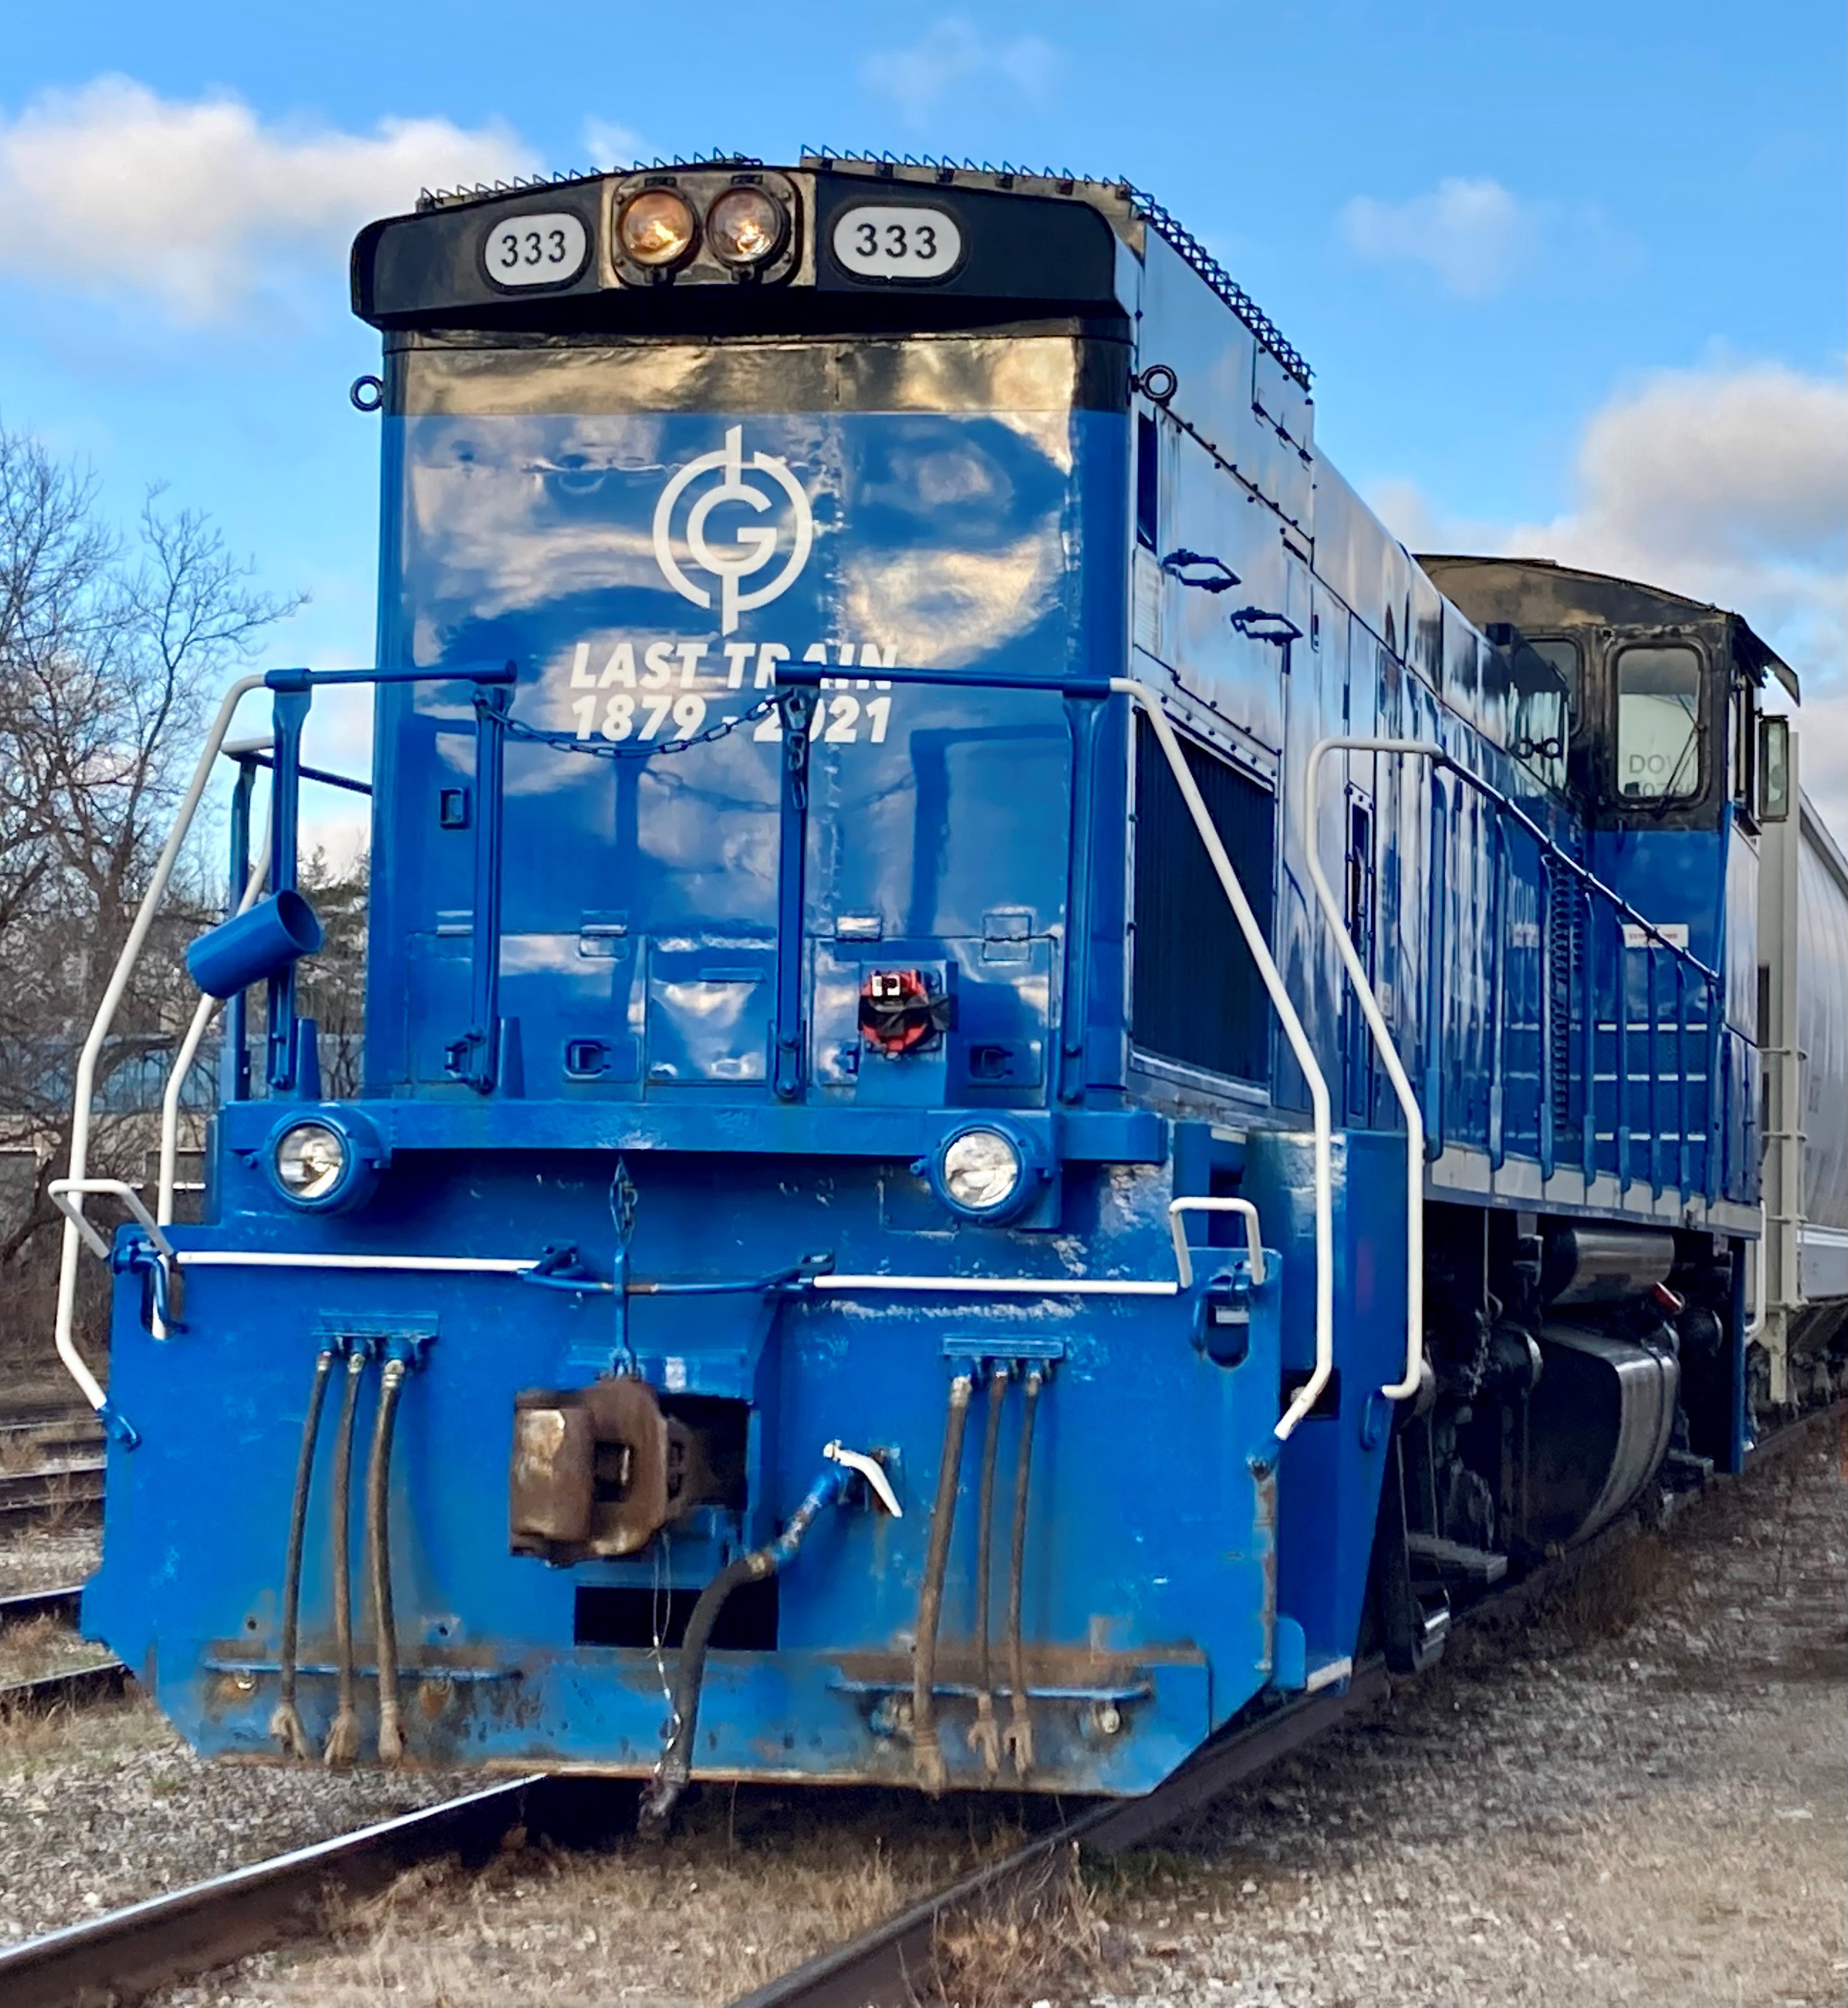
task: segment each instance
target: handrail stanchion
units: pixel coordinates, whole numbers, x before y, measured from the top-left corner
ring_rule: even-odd
[[[1274,1428],[1277,1441],[1287,1441],[1315,1405],[1332,1374],[1334,1277],[1331,1109],[1329,1091],[1314,1052],[1173,730],[1161,703],[1147,688],[1127,678],[1112,678],[1111,691],[1129,698],[1148,718],[1279,1020],[1284,1037],[1309,1089],[1314,1136],[1314,1200],[1316,1227],[1316,1354],[1313,1370]]]
[[[1491,1008],[1488,1140],[1491,1172],[1500,1172],[1505,1161],[1505,1078],[1507,959],[1503,949],[1507,845],[1502,818],[1497,808],[1493,822],[1493,843],[1491,873]]]
[[[1409,1398],[1417,1391],[1422,1374],[1425,1127],[1422,1111],[1323,871],[1315,841],[1320,770],[1325,755],[1337,750],[1412,755],[1441,762],[1446,755],[1436,742],[1357,737],[1323,738],[1311,748],[1306,768],[1303,839],[1313,887],[1347,977],[1406,1123],[1406,1327],[1405,1373],[1400,1380],[1381,1388],[1382,1396],[1394,1401]]]
[[[1626,1193],[1633,1179],[1633,1127],[1631,1119],[1631,1087],[1630,1059],[1630,1016],[1628,1009],[1628,946],[1621,921],[1617,922],[1614,932],[1614,990],[1613,1031],[1617,1092],[1614,1145],[1616,1168],[1620,1199]]]
[[[74,1197],[74,1208],[66,1213],[62,1245],[54,1342],[58,1356],[93,1409],[102,1415],[109,1412],[107,1395],[76,1351],[73,1335],[77,1268],[84,1239],[78,1223],[88,1171],[89,1133],[98,1062],[129,980],[237,706],[249,691],[262,686],[264,677],[253,674],[239,678],[226,691],[165,843],[163,847],[79,1057],[73,1088],[72,1129],[66,1189]]]
[[[1648,1064],[1647,1109],[1649,1131],[1649,1174],[1652,1198],[1659,1199],[1662,1189],[1660,1126],[1659,1106],[1659,1034],[1655,943],[1645,942],[1645,1002],[1648,1029],[1645,1043]]]
[[[1596,1067],[1599,1011],[1598,971],[1598,909],[1590,889],[1581,887],[1585,922],[1585,1001],[1581,1062],[1585,1083],[1585,1108],[1581,1139],[1581,1169],[1588,1202],[1597,1174],[1598,1102]]]
[[[1539,860],[1540,997],[1538,1019],[1539,1049],[1536,1073],[1539,1085],[1537,1131],[1542,1180],[1549,1182],[1554,1172],[1556,1153],[1554,1059],[1555,960],[1553,922],[1553,872],[1543,850]]]
[[[163,1226],[172,1224],[176,1183],[178,1131],[182,1094],[204,1034],[220,1000],[207,993],[201,996],[171,1069],[163,1096],[156,1219]],[[246,912],[255,903],[266,881],[270,865],[268,833],[251,867],[235,913]],[[234,1016],[228,1005],[242,1002],[242,994],[227,1002],[226,1038],[241,1029],[241,1013]]]
[[[1684,969],[1678,960],[1675,964],[1676,989],[1676,1104],[1677,1134],[1678,1190],[1686,1192],[1691,1175],[1688,1126],[1686,1038],[1687,992]]]
[[[271,890],[278,895],[296,891],[299,871],[299,779],[301,739],[312,700],[311,686],[275,691],[273,701],[274,735],[269,863]],[[296,1016],[297,971],[292,960],[267,981],[267,1079],[271,1094],[285,1094],[296,1088],[298,1078]]]
[[[1724,999],[1715,980],[1710,977],[1706,987],[1708,1068],[1705,1134],[1707,1139],[1705,1193],[1709,1205],[1716,1200],[1724,1178],[1726,1133],[1721,1119],[1723,1113],[1722,1075]]]

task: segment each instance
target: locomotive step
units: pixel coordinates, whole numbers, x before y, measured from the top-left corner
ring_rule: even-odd
[[[1507,1570],[1507,1556],[1422,1533],[1408,1533],[1407,1547],[1415,1580],[1457,1582],[1484,1588],[1503,1579]]]

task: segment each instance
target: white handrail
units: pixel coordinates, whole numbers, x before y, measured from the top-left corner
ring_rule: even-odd
[[[1318,1400],[1332,1375],[1334,1281],[1331,1112],[1329,1091],[1315,1054],[1174,732],[1158,700],[1145,686],[1129,679],[1111,678],[1111,691],[1131,698],[1150,721],[1310,1093],[1314,1137],[1313,1166],[1316,1242],[1315,1350],[1313,1372],[1274,1428],[1277,1441],[1287,1441]]]
[[[1189,1289],[1193,1280],[1191,1253],[1185,1239],[1183,1216],[1187,1212],[1227,1213],[1242,1215],[1246,1219],[1248,1263],[1253,1285],[1262,1286],[1266,1280],[1266,1267],[1257,1209],[1253,1203],[1241,1197],[1200,1196],[1176,1198],[1169,1204],[1168,1215],[1181,1285]]]
[[[92,1408],[100,1411],[107,1406],[107,1395],[75,1348],[73,1330],[77,1269],[85,1238],[80,1227],[82,1194],[87,1189],[88,1140],[97,1064],[129,981],[198,807],[233,715],[242,698],[265,682],[260,673],[239,678],[228,690],[220,705],[172,828],[161,854],[80,1056],[75,1079],[68,1177],[61,1183],[77,1203],[65,1211],[55,1336],[58,1356]]]
[[[177,1170],[177,1140],[181,1094],[207,1026],[222,1000],[208,993],[202,995],[174,1061],[163,1096],[156,1216],[162,1226],[172,1224]],[[235,913],[240,914],[251,908],[268,876],[270,834],[267,819],[256,858]]]
[[[1759,1208],[1760,1236],[1755,1243],[1747,1241],[1745,1245],[1754,1282],[1751,1300],[1755,1306],[1742,1336],[1747,1345],[1759,1338],[1766,1324],[1768,1306],[1766,1260],[1768,1215],[1767,1206],[1761,1203]]]
[[[1401,1380],[1383,1386],[1380,1391],[1387,1399],[1404,1399],[1416,1395],[1422,1376],[1423,1356],[1423,1261],[1425,1126],[1422,1111],[1373,991],[1322,868],[1316,840],[1319,774],[1324,755],[1334,751],[1369,751],[1443,758],[1443,749],[1433,742],[1356,736],[1323,737],[1311,748],[1306,768],[1303,841],[1313,888],[1352,988],[1404,1116],[1407,1137],[1407,1247],[1405,1372]]]
[[[161,1261],[171,1269],[173,1250],[149,1212],[138,1191],[126,1181],[115,1179],[76,1179],[68,1178],[52,1181],[46,1189],[51,1203],[65,1219],[66,1236],[74,1233],[102,1260],[108,1260],[111,1245],[82,1212],[81,1199],[88,1193],[111,1194],[122,1199],[150,1234]],[[107,1405],[107,1394],[72,1346],[68,1356],[60,1350],[65,1365],[93,1409],[101,1412]],[[165,1326],[157,1312],[154,1321],[154,1337],[165,1337]]]
[[[66,1220],[72,1224],[98,1258],[108,1261],[111,1253],[109,1243],[83,1213],[78,1200],[90,1194],[113,1195],[121,1199],[149,1234],[157,1253],[164,1262],[171,1263],[175,1252],[161,1226],[150,1213],[136,1187],[125,1180],[111,1178],[87,1179],[80,1181],[67,1179],[52,1181],[48,1188],[48,1197]]]

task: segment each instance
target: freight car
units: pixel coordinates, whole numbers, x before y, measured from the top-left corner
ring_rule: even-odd
[[[229,917],[192,951],[200,1015],[229,1000],[206,1224],[175,1225],[168,1199],[107,1241],[94,1224],[80,1090],[58,1342],[112,1430],[104,1558],[84,1612],[203,1751],[652,1773],[657,1815],[690,1775],[1140,1793],[1244,1710],[1348,1681],[1360,1654],[1425,1663],[1460,1602],[1745,1452],[1761,1138],[1757,900],[1764,834],[1789,811],[1785,723],[1759,715],[1765,679],[1790,674],[1737,616],[1583,574],[1537,611],[1539,569],[1413,561],[1318,451],[1305,362],[1193,237],[1127,186],[811,154],[789,168],[733,158],[429,199],[359,238],[355,307],[384,338],[383,373],[355,387],[384,428],[378,667],[250,677],[224,701],[174,845],[250,688],[272,702],[270,838],[249,854],[254,751],[238,751]],[[365,1092],[327,1099],[293,975],[318,932],[295,875],[303,726],[316,691],[341,680],[376,688]],[[107,1400],[72,1344],[68,1286],[86,1238],[118,1271]]]

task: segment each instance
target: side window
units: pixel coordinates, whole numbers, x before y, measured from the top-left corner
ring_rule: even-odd
[[[1534,772],[1556,789],[1567,785],[1568,749],[1579,682],[1579,656],[1576,645],[1565,638],[1532,641],[1520,636],[1514,642],[1510,656],[1516,714],[1511,750]]]
[[[1157,421],[1152,413],[1139,413],[1136,422],[1136,532],[1138,544],[1152,551],[1157,548],[1159,532],[1159,437]]]
[[[1625,648],[1617,658],[1617,780],[1619,794],[1626,800],[1686,801],[1699,796],[1702,783],[1700,738],[1701,659],[1696,649],[1685,645],[1640,646]]]
[[[1575,643],[1566,638],[1542,639],[1529,644],[1537,656],[1558,674],[1564,687],[1569,716],[1568,723],[1576,723],[1579,712],[1581,677],[1579,651]]]

